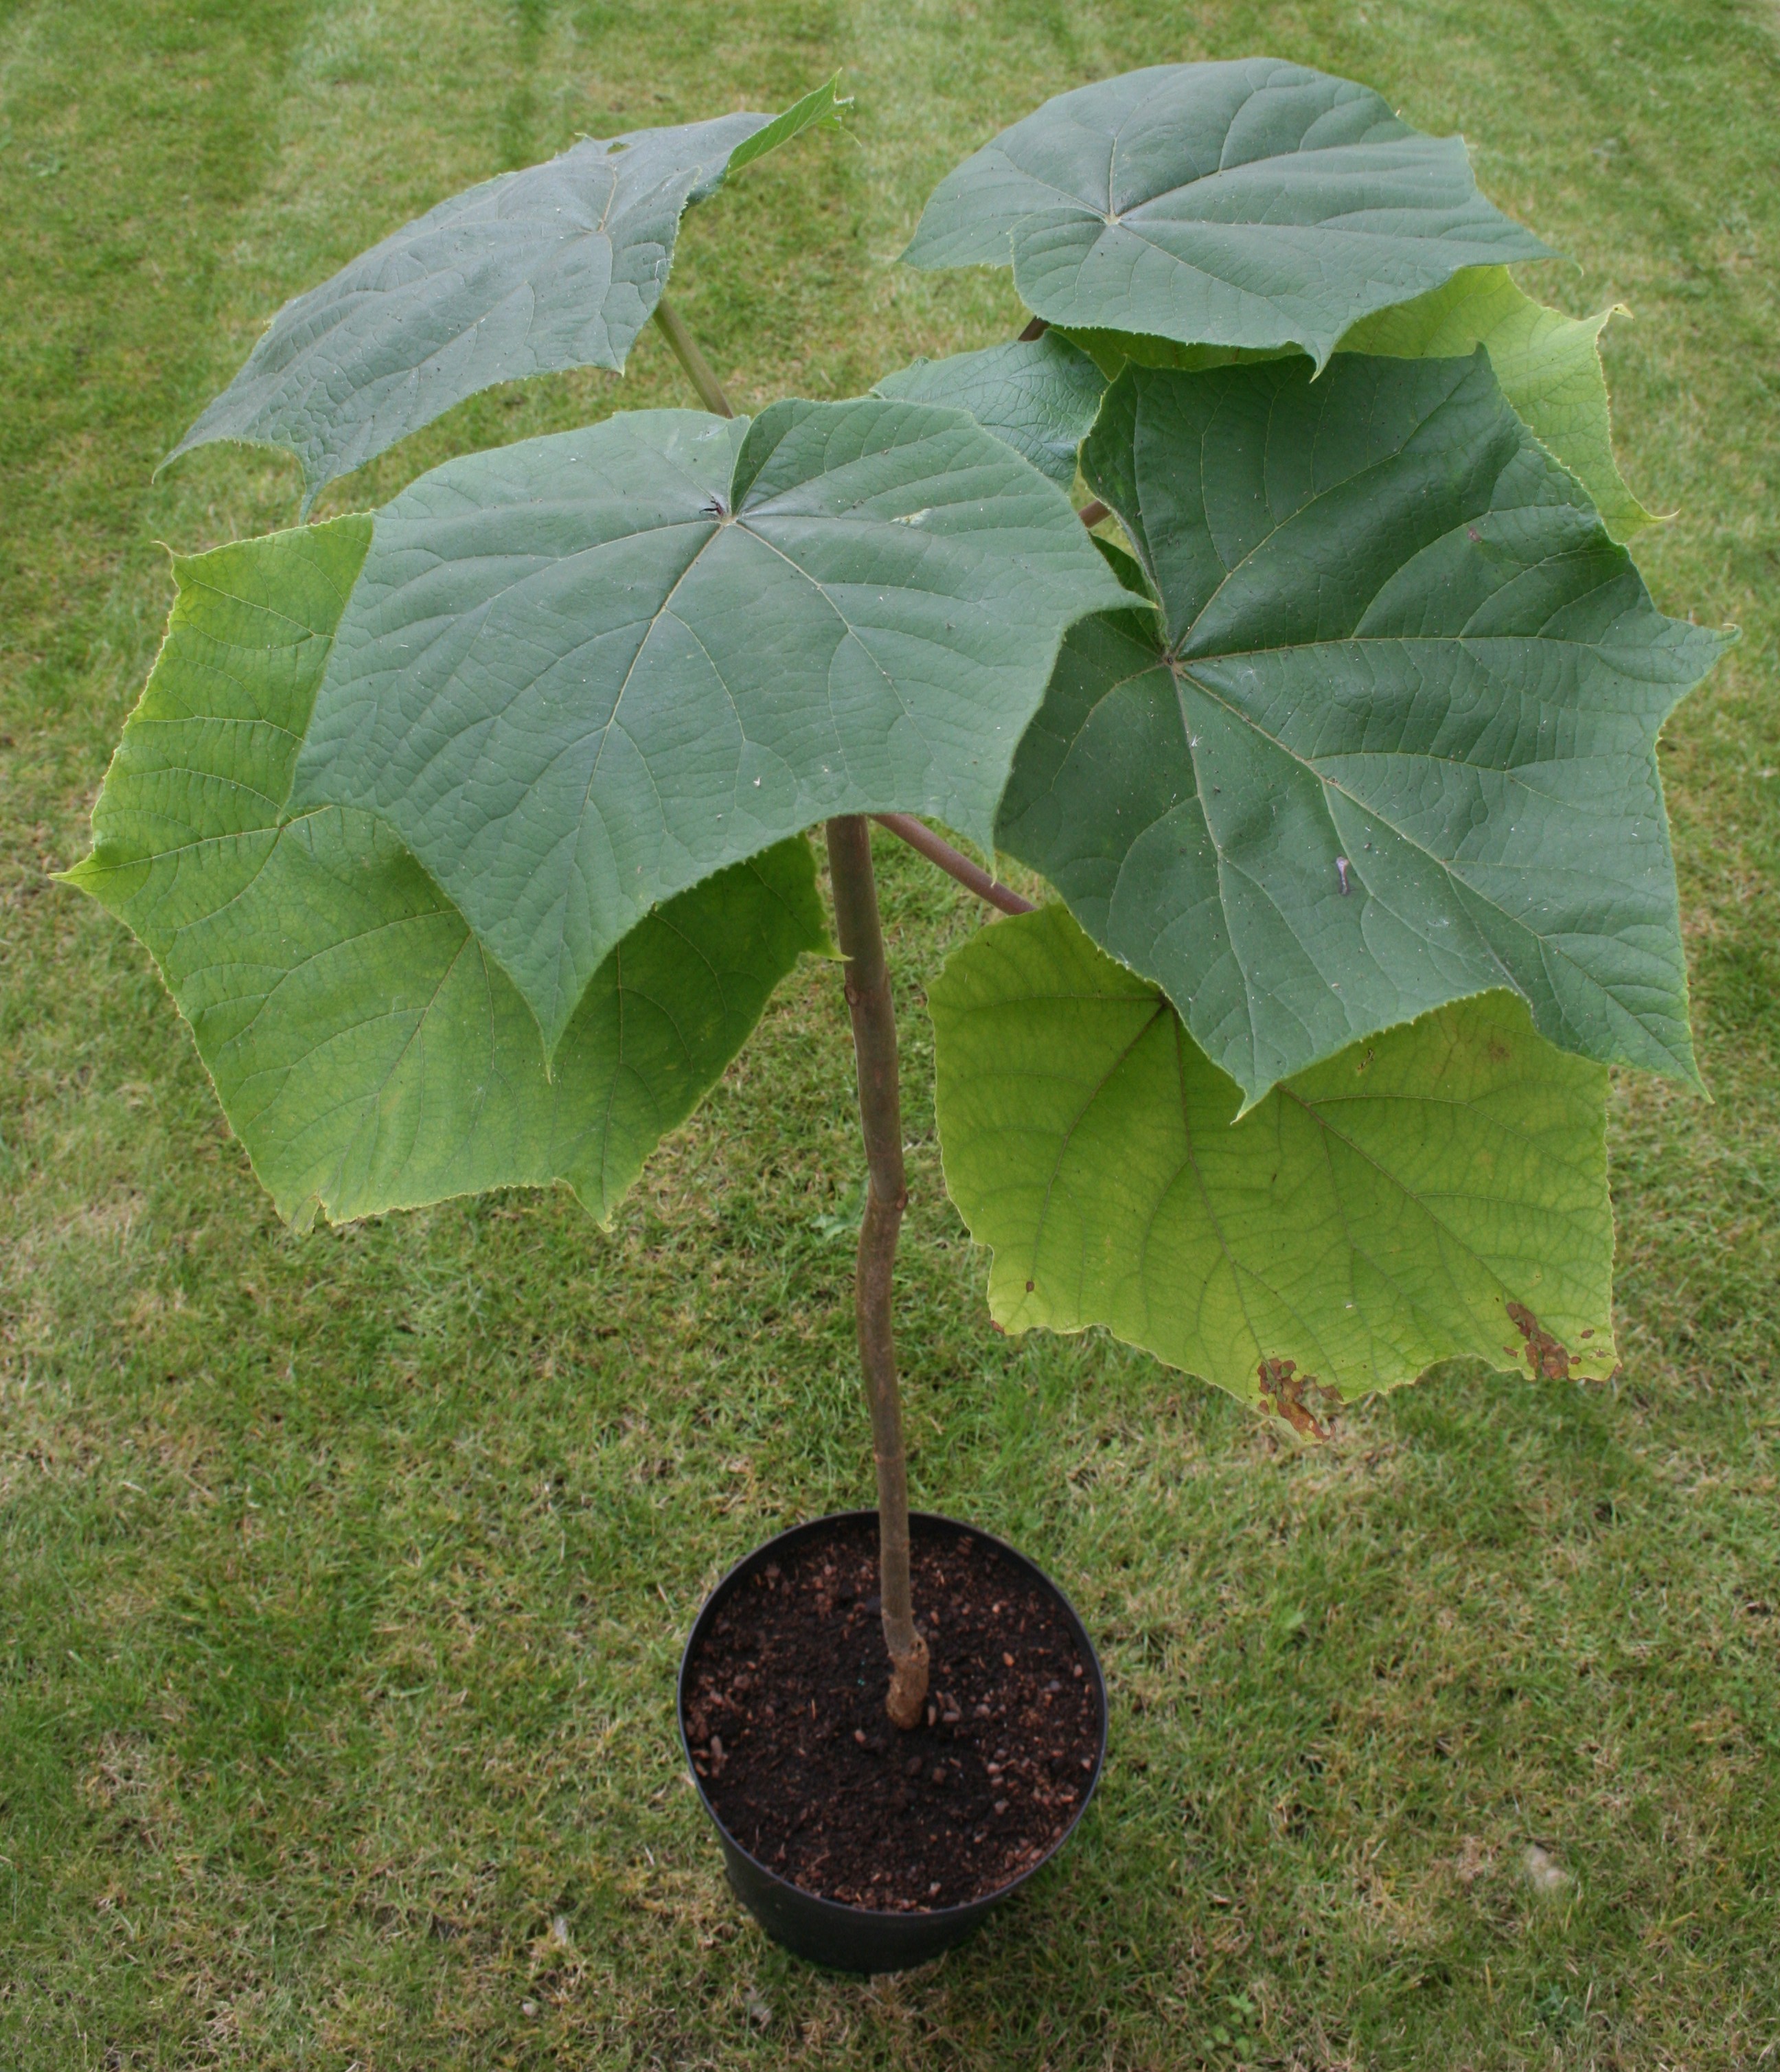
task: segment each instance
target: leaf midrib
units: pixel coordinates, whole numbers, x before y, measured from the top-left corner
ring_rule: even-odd
[[[1358,797],[1351,790],[1263,727],[1247,713],[1202,681],[1183,664],[1182,668],[1198,690],[1265,742],[1290,758],[1319,785],[1346,800],[1357,812],[1383,823],[1404,846],[1426,858],[1444,875],[1545,952],[1556,956],[1593,991],[1612,999],[1613,996],[1556,939],[1544,937],[1463,875],[1455,863],[1441,857],[1398,825],[1387,813]],[[1524,1001],[1527,997],[1524,989],[1503,966],[1504,985]],[[1183,715],[1182,722],[1190,758],[1197,758]],[[1499,967],[1502,960],[1492,944],[1483,946]],[[1195,783],[1198,765],[1194,758]]]

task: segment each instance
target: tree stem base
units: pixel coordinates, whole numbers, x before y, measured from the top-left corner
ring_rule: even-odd
[[[929,1651],[925,1638],[917,1632],[912,1650],[892,1658],[892,1677],[886,1700],[886,1710],[894,1725],[906,1732],[920,1724],[929,1687]]]

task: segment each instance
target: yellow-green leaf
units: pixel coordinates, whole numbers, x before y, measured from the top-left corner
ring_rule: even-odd
[[[1321,1404],[1412,1381],[1437,1362],[1463,1355],[1547,1375],[1605,1376],[1614,1365],[1609,1306],[1613,1236],[1605,1151],[1605,1070],[1545,1044],[1514,997],[1488,993],[1366,1040],[1279,1086],[1239,1121],[1239,1090],[1199,1051],[1163,995],[1096,948],[1061,906],[985,927],[954,953],[929,995],[936,1036],[938,1118],[947,1184],[976,1240],[993,1248],[990,1311],[1007,1330],[1098,1326],[1243,1398],[1314,1423]]]
[[[367,812],[327,807],[279,824],[297,752],[339,620],[370,542],[370,520],[356,517],[238,544],[175,563],[179,590],[166,642],[121,745],[95,812],[95,851],[68,876],[125,919],[151,952],[193,1033],[226,1112],[282,1215],[302,1226],[319,1211],[337,1221],[498,1186],[564,1182],[604,1221],[656,1143],[690,1112],[750,1030],[774,985],[802,952],[826,943],[808,842],[797,838],[716,875],[647,916],[607,954],[579,1003],[548,1075],[536,1021],[452,905],[384,824]]]
[[[1530,430],[1582,483],[1599,510],[1609,536],[1621,543],[1659,520],[1646,509],[1625,483],[1613,454],[1608,393],[1597,343],[1614,310],[1577,320],[1533,301],[1516,286],[1505,266],[1469,268],[1428,294],[1364,319],[1344,335],[1337,351],[1411,358],[1462,357],[1483,345],[1503,393]]]

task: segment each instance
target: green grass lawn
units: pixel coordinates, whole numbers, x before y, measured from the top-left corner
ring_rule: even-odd
[[[1751,2067],[1780,2061],[1780,11],[1770,0],[0,0],[0,2063],[27,2068],[959,2067]],[[1013,1342],[990,1334],[973,1253],[939,1186],[922,985],[980,912],[906,850],[881,856],[901,994],[915,1200],[899,1285],[916,1498],[1015,1538],[1064,1581],[1102,1647],[1114,1699],[1108,1778],[1071,1852],[973,1944],[923,1973],[866,1984],[809,1972],[767,1943],[733,1902],[675,1750],[671,1688],[682,1635],[715,1575],[766,1532],[869,1493],[868,1440],[852,1368],[845,1211],[857,1182],[844,1009],[831,967],[803,968],[697,1122],[665,1148],[607,1235],[561,1196],[510,1195],[295,1239],[257,1192],[169,1000],[125,931],[47,875],[81,853],[90,800],[156,644],[171,590],[163,554],[292,522],[294,465],[219,447],[149,475],[280,301],[454,187],[592,134],[785,101],[843,64],[858,101],[849,136],[805,139],[688,220],[675,293],[739,403],[853,393],[910,356],[991,343],[1017,325],[1005,275],[916,275],[892,263],[933,180],[1046,93],[1142,62],[1260,49],[1377,82],[1420,127],[1464,130],[1486,191],[1574,257],[1526,284],[1577,312],[1624,301],[1606,346],[1628,477],[1672,522],[1637,549],[1659,602],[1745,635],[1664,739],[1703,1055],[1716,1104],[1628,1079],[1613,1110],[1623,1371],[1587,1388],[1458,1371],[1356,1411],[1333,1446],[1297,1453],[1235,1405],[1100,1338]],[[652,331],[626,380],[576,375],[477,400],[328,494],[323,511],[366,507],[449,451],[689,397]]]

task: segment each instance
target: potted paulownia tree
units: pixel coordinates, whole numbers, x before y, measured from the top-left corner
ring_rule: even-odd
[[[1420,135],[1368,88],[1260,59],[1152,68],[1064,93],[985,146],[935,190],[905,257],[917,266],[1006,265],[1033,320],[1019,339],[887,376],[868,397],[736,415],[663,290],[681,212],[767,150],[838,114],[832,84],[774,120],[747,113],[595,142],[447,200],[285,308],[178,450],[233,438],[294,451],[306,497],[489,384],[575,366],[618,368],[646,321],[664,330],[705,407],[643,412],[448,461],[382,507],[178,559],[169,634],[97,801],[92,854],[69,874],[136,931],[187,1020],[229,1120],[284,1217],[343,1221],[500,1186],[564,1184],[604,1223],[656,1143],[694,1110],[800,954],[831,953],[810,834],[822,828],[869,1166],[856,1293],[878,1505],[782,1535],[725,1578],[698,1618],[680,1675],[681,1733],[738,1890],[775,1935],[829,1963],[885,1969],[942,1948],[1061,1844],[1099,1775],[1105,1702],[1087,1636],[1041,1574],[984,1534],[909,1511],[890,1308],[904,1188],[895,1030],[870,861],[872,816],[1005,913],[958,948],[930,989],[946,1185],[992,1261],[989,1308],[1005,1329],[1104,1327],[1318,1437],[1334,1406],[1457,1358],[1594,1378],[1614,1366],[1604,1116],[1608,1067],[1634,1065],[1697,1084],[1655,738],[1722,639],[1658,613],[1623,544],[1648,519],[1614,467],[1598,331],[1530,301],[1506,269],[1547,252],[1478,193],[1461,141]],[[991,874],[1001,850],[1055,890],[1035,911]]]

